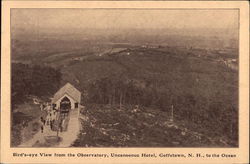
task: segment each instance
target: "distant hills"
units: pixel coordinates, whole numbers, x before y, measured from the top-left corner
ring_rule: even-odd
[[[114,43],[127,43],[139,45],[148,44],[152,44],[174,46],[194,47],[216,49],[214,48],[221,49],[229,47],[232,48],[238,48],[238,33],[237,29],[212,29],[214,28],[206,29],[166,29],[162,28],[158,29],[132,29],[134,28],[126,29],[77,29],[64,29],[63,27],[59,29],[48,29],[42,28],[32,29],[28,29],[14,28],[13,26],[11,33],[13,43],[17,43],[20,44],[19,48],[28,49],[35,44],[39,45],[40,51],[44,49],[48,49],[48,45],[45,43],[49,43],[49,45],[57,46],[58,44],[63,45],[63,48],[67,47],[71,47],[71,50],[81,48],[81,45],[85,44],[89,44],[93,45],[97,44]],[[12,55],[23,55],[23,53],[15,53]],[[60,47],[57,47],[57,51],[58,51]],[[49,47],[52,49],[54,47]]]

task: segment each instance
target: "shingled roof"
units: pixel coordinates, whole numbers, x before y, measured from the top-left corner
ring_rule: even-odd
[[[69,83],[66,84],[55,93],[53,99],[52,98],[52,103],[55,103],[57,101],[66,94],[72,98],[77,102],[80,103],[81,99],[81,92],[74,87],[74,86]]]

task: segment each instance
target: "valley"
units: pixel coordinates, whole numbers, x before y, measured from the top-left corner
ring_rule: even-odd
[[[57,88],[69,81],[82,92],[82,104],[86,107],[82,114],[87,117],[87,121],[83,119],[80,134],[72,146],[81,147],[91,146],[98,147],[106,147],[127,146],[138,147],[143,146],[149,147],[153,146],[160,147],[194,147],[198,146],[207,147],[238,147],[238,113],[238,51],[234,48],[196,48],[192,46],[172,46],[161,44],[106,43],[80,42],[79,40],[74,42],[69,41],[59,42],[50,38],[49,42],[42,40],[39,44],[32,41],[27,42],[14,40],[12,51],[12,66],[19,63],[43,67],[50,67],[61,72],[61,82],[53,86]],[[53,92],[48,90],[48,94],[42,95],[48,100]],[[171,119],[172,106],[174,110],[174,123]],[[138,111],[134,112],[135,106],[138,106]],[[236,66],[231,68],[230,64]],[[55,43],[50,45],[50,41]]]

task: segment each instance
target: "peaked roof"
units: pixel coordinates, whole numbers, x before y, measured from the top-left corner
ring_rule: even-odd
[[[55,93],[53,99],[52,98],[52,103],[56,102],[58,100],[66,94],[72,98],[79,103],[80,103],[81,99],[81,92],[74,87],[74,86],[69,83],[66,84]]]

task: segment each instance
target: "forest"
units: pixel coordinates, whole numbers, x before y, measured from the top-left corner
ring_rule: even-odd
[[[40,110],[39,105],[33,104],[32,98],[36,97],[45,102],[50,100],[49,99],[60,86],[60,83],[62,75],[60,71],[51,67],[46,66],[32,65],[25,64],[19,63],[12,63],[11,78],[11,108],[12,112],[11,117],[12,122],[11,131],[12,131],[11,136],[11,145],[15,146],[19,145],[22,141],[24,136],[23,136],[21,131],[26,130],[30,132],[26,134],[31,135],[37,131],[38,127],[37,118],[39,119],[41,115],[41,111]]]
[[[60,71],[51,67],[48,67],[36,65],[31,65],[19,63],[12,63],[11,86],[11,93],[12,93],[11,97],[12,101],[11,101],[13,106],[12,109],[14,109],[15,105],[19,104],[24,103],[27,99],[29,95],[41,97],[47,97],[53,95],[55,91],[59,88],[61,79],[61,75],[62,76]]]
[[[105,78],[104,79],[100,79],[90,86],[88,94],[89,99],[87,104],[108,104],[111,106],[119,106],[120,109],[125,106],[133,106],[138,105],[142,108],[147,107],[166,112],[171,116],[171,106],[174,105],[174,116],[176,120],[184,120],[191,124],[195,124],[198,125],[198,131],[202,131],[206,134],[207,133],[211,136],[216,136],[222,134],[233,140],[237,140],[238,136],[238,127],[237,118],[238,112],[236,106],[229,102],[226,104],[219,95],[215,95],[209,99],[196,95],[191,92],[186,94],[185,93],[179,94],[168,92],[160,91],[154,86],[149,85],[144,88],[138,87],[136,83],[132,80]]]
[[[88,84],[87,95],[85,101],[86,104],[105,104],[113,106],[126,107],[138,105],[142,108],[144,107],[166,112],[170,114],[172,105],[174,108],[174,116],[176,120],[182,120],[186,121],[187,127],[193,125],[198,131],[213,137],[220,136],[224,136],[228,139],[234,141],[238,140],[238,128],[237,85],[238,83],[235,72],[230,70],[225,67],[213,62],[195,58],[182,56],[171,56],[158,54],[154,52],[156,54],[148,54],[146,53],[142,56],[134,55],[130,61],[124,57],[112,57],[111,61],[125,67],[125,71],[119,73],[118,69],[110,74],[99,78]],[[238,145],[235,141],[232,145]]]

